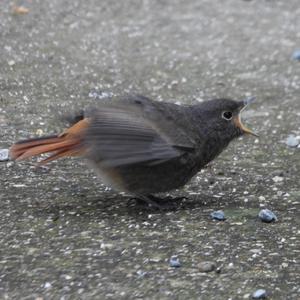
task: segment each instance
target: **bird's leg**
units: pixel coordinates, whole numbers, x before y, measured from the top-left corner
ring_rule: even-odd
[[[148,204],[146,205],[150,208],[161,210],[163,210],[163,206],[158,203],[157,199],[154,199],[152,195],[138,195],[137,199],[136,197],[137,202],[142,202],[144,204]]]
[[[156,197],[152,195],[138,195],[135,197],[130,199],[137,201],[135,202],[141,202],[141,201],[145,204],[147,204],[149,208],[161,210],[167,210],[174,209],[178,207],[178,201],[182,201],[182,200],[187,198],[185,197],[178,197],[174,198],[170,196],[163,198]]]

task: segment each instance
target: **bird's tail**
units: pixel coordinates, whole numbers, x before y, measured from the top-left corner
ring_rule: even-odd
[[[18,142],[11,146],[10,151],[10,157],[15,160],[22,160],[30,157],[35,156],[46,153],[50,153],[49,157],[39,162],[40,165],[59,158],[67,156],[79,156],[84,154],[85,150],[83,144],[83,132],[87,127],[89,123],[87,119],[82,119],[71,127],[66,130],[61,134],[56,136],[49,136],[30,139]]]

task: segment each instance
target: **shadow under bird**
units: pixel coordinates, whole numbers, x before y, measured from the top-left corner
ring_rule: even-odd
[[[45,153],[50,153],[49,157],[43,160],[38,164],[43,164],[61,157],[74,156],[83,156],[88,160],[105,183],[117,190],[126,192],[154,207],[161,207],[159,199],[152,194],[170,191],[183,186],[197,173],[224,150],[232,140],[246,134],[256,135],[254,132],[244,126],[241,121],[241,112],[255,98],[249,98],[243,101],[236,101],[229,99],[216,99],[193,105],[182,106],[171,103],[154,101],[142,96],[130,96],[116,101],[100,103],[95,107],[85,110],[81,115],[76,117],[76,122],[69,128],[58,135],[35,138],[17,142],[10,149],[11,159],[20,160]]]

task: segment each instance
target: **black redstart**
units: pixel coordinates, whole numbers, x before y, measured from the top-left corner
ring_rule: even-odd
[[[242,111],[254,98],[249,98],[243,101],[235,101],[228,99],[216,99],[189,106],[182,106],[171,103],[154,101],[142,96],[132,96],[115,101],[102,103],[97,106],[86,110],[81,115],[76,117],[76,123],[59,135],[42,137],[21,141],[13,145],[10,150],[11,159],[21,160],[33,156],[50,152],[50,156],[41,162],[43,164],[58,158],[68,156],[82,156],[88,159],[104,182],[118,190],[127,192],[153,206],[160,207],[153,194],[172,190],[183,186],[201,169],[221,153],[232,140],[244,134],[257,135],[242,124],[240,116]]]

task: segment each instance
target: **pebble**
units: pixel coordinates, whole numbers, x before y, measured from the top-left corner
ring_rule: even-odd
[[[262,289],[260,289],[256,290],[252,295],[252,298],[255,299],[266,299],[267,295],[266,290]]]
[[[142,270],[139,270],[136,272],[139,278],[144,278],[147,274],[147,272]]]
[[[172,267],[176,268],[181,267],[181,264],[177,256],[173,256],[170,258],[169,265],[170,263],[170,267]]]
[[[114,246],[114,244],[110,243],[101,243],[100,245],[100,249],[107,250],[109,250],[113,248]]]
[[[290,134],[286,140],[286,145],[289,147],[297,147],[299,143],[299,140],[295,137],[297,136],[291,135]]]
[[[210,214],[211,218],[217,220],[222,221],[226,220],[226,218],[224,212],[221,210],[217,210],[219,211],[215,211]]]
[[[12,10],[13,14],[23,15],[28,13],[29,11],[29,9],[25,8],[27,7],[21,6],[13,5]]]
[[[9,160],[9,150],[7,149],[0,149],[0,161],[5,161]]]
[[[261,220],[261,221],[269,223],[275,221],[277,221],[277,217],[276,216],[271,210],[267,209],[263,209],[259,212],[258,216]]]
[[[198,269],[199,267],[200,272],[210,272],[214,270],[215,270],[216,266],[214,263],[215,262],[206,261],[204,262],[200,262],[198,265]]]
[[[44,288],[48,289],[52,287],[52,284],[50,282],[47,282],[44,284]]]
[[[37,129],[36,131],[36,135],[40,136],[44,134],[43,130],[41,129]]]
[[[265,201],[267,199],[263,196],[259,196],[259,200],[261,201]]]
[[[91,98],[98,99],[102,99],[111,98],[113,95],[114,94],[110,92],[100,91],[96,91],[98,90],[89,92],[88,96]]]
[[[296,60],[300,61],[300,50],[295,50],[292,56],[293,59]]]
[[[271,179],[275,182],[275,183],[280,182],[284,180],[284,178],[280,176],[276,176]]]

